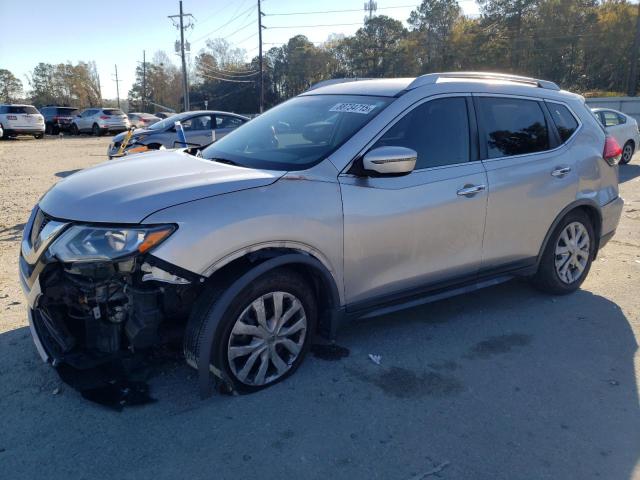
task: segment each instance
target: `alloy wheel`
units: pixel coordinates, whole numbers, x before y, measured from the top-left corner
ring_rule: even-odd
[[[239,381],[246,385],[261,386],[274,381],[289,371],[302,352],[307,332],[307,318],[302,302],[295,296],[287,292],[277,291],[265,294],[256,299],[243,310],[236,320],[229,337],[227,352],[228,363],[233,374]]]
[[[631,145],[627,143],[624,147],[622,155],[622,162],[620,163],[628,163],[631,159],[633,153],[633,149]]]
[[[561,281],[567,284],[570,284],[578,280],[583,274],[588,264],[590,252],[590,241],[589,234],[585,226],[579,222],[572,222],[565,227],[558,239],[555,250],[555,264],[556,272]]]

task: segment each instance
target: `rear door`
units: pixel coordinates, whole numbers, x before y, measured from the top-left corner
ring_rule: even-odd
[[[474,100],[478,117],[481,153],[488,178],[489,195],[483,253],[482,274],[528,266],[535,261],[545,236],[558,214],[575,199],[577,188],[577,177],[570,151],[573,137],[579,126],[579,122],[566,105],[533,98],[476,94]],[[563,127],[556,129],[556,123]]]
[[[473,140],[475,123],[469,118],[470,96],[456,95],[430,99],[412,107],[367,149],[383,146],[400,146],[414,149],[418,154],[416,166],[411,174],[400,176],[359,176],[344,174],[339,177],[343,201],[345,294],[353,309],[365,308],[369,304],[387,300],[395,295],[405,295],[414,290],[434,287],[453,280],[474,277],[480,266],[487,197],[485,171],[477,156],[477,144]]]
[[[183,127],[188,144],[201,145],[205,145],[210,143],[214,140],[213,135],[213,125],[214,119],[213,115],[208,114],[206,115],[198,115],[182,122]]]
[[[218,139],[223,137],[230,132],[244,123],[246,122],[243,119],[229,115],[217,114],[215,116],[216,123],[215,130],[215,138]]]

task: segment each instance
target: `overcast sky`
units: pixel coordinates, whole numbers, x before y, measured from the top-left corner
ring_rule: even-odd
[[[120,96],[125,98],[134,78],[136,62],[142,60],[142,51],[146,50],[148,62],[156,51],[165,50],[179,66],[179,58],[174,53],[174,42],[179,39],[179,33],[167,16],[178,13],[178,0],[152,0],[93,2],[70,0],[55,2],[50,0],[0,1],[0,17],[2,21],[2,41],[0,45],[0,68],[6,68],[18,76],[28,91],[27,76],[38,62],[54,63],[96,60],[104,98],[116,98],[115,67],[117,63],[120,82]],[[353,34],[362,24],[365,13],[362,8],[366,0],[263,0],[265,30],[263,35],[264,49],[280,44],[297,34],[305,34],[311,41],[322,42],[332,33]],[[203,48],[206,38],[222,37],[237,46],[246,49],[248,58],[256,56],[258,49],[256,0],[183,0],[184,12],[193,14],[195,18],[194,26],[187,33],[193,55]],[[378,14],[384,14],[404,22],[420,0],[378,0]],[[479,10],[474,0],[458,1],[466,14],[475,14]],[[346,9],[355,11],[289,15],[274,15],[285,13],[314,12]]]

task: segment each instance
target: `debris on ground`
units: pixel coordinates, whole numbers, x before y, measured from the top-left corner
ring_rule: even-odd
[[[377,365],[381,365],[381,355],[375,354],[368,354],[369,359],[374,363]]]
[[[446,467],[450,465],[450,462],[446,461],[428,471],[423,473],[412,476],[409,480],[423,480],[430,476],[435,475],[443,471]]]

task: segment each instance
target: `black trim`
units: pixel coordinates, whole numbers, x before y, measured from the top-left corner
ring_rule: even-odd
[[[547,105],[545,101],[538,101],[538,103],[543,112],[547,126],[549,146],[549,149],[552,150],[562,145],[562,141],[558,132],[557,127],[550,113]]]
[[[483,122],[480,122],[479,118],[481,110],[479,102],[480,97],[476,96],[472,96],[473,103],[474,107],[474,112],[476,116],[476,121],[478,128],[478,140],[480,160],[488,159],[488,152],[486,139],[487,135],[486,129]]]
[[[468,116],[470,151],[469,161],[476,161],[480,160],[480,151],[479,147],[480,141],[478,129],[478,125],[476,113],[473,100],[471,96],[465,96],[466,100]]]
[[[148,254],[142,258],[142,263],[146,262],[152,266],[155,266],[169,273],[190,281],[193,283],[203,283],[207,278],[203,276],[190,271],[161,259],[151,254]]]
[[[615,234],[617,230],[614,230],[600,237],[598,248],[600,249],[604,247],[612,238]]]

